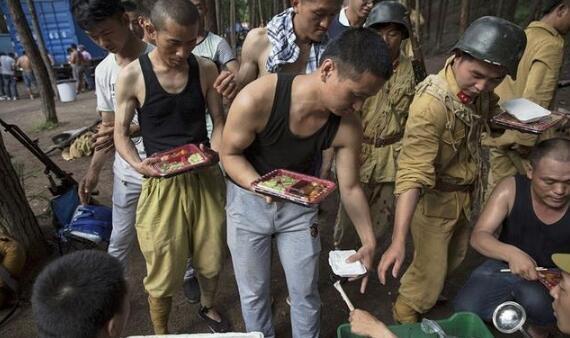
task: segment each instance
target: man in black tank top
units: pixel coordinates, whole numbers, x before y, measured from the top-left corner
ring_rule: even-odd
[[[545,337],[556,322],[551,305],[553,300],[548,291],[537,279],[541,277],[541,268],[552,269],[556,267],[551,257],[553,253],[570,253],[570,139],[554,138],[537,144],[531,155],[532,166],[526,177],[520,175],[502,180],[492,193],[471,235],[471,245],[489,260],[475,270],[455,301],[455,310],[475,312],[485,320],[489,321],[496,306],[505,301],[516,301],[525,307],[531,326],[530,330],[533,337]],[[500,269],[510,269],[510,273],[500,272]]]
[[[221,159],[229,177],[227,206],[228,240],[241,299],[242,312],[247,331],[260,331],[268,338],[276,337],[271,320],[270,295],[270,254],[272,238],[274,236],[286,277],[291,304],[292,338],[319,337],[320,300],[318,293],[318,260],[320,249],[320,240],[318,235],[317,208],[309,208],[282,201],[271,201],[251,192],[251,183],[265,173],[278,168],[313,174],[316,154],[331,146],[336,149],[339,186],[342,201],[357,230],[363,245],[351,259],[361,260],[370,271],[375,245],[368,206],[358,178],[358,160],[362,135],[361,123],[353,112],[360,109],[365,99],[375,94],[391,75],[392,67],[389,59],[387,46],[379,36],[365,29],[354,29],[346,32],[328,46],[318,70],[310,75],[269,75],[258,79],[243,89],[232,104],[223,137]],[[367,278],[362,281],[361,292],[365,290]]]
[[[136,228],[138,240],[146,262],[147,274],[144,280],[145,289],[149,295],[149,310],[155,334],[168,334],[167,324],[173,295],[182,284],[187,258],[192,255],[201,290],[199,317],[206,321],[212,331],[225,332],[229,325],[213,307],[218,277],[224,260],[225,200],[224,178],[218,165],[198,172],[189,172],[166,178],[159,177],[159,173],[153,165],[157,160],[150,155],[189,143],[211,145],[212,149],[218,150],[224,121],[220,95],[212,88],[218,71],[212,62],[190,54],[196,42],[198,27],[198,12],[193,4],[186,0],[159,0],[155,5],[151,14],[152,25],[146,27],[156,42],[156,49],[125,67],[117,82],[117,109],[115,125],[115,143],[117,150],[129,164],[145,177],[137,210]],[[127,131],[137,109],[142,138],[147,158],[141,162]],[[214,123],[211,143],[206,134],[205,110],[207,106]]]

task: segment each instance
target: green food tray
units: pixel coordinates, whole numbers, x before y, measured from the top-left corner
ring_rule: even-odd
[[[476,314],[468,312],[459,312],[446,319],[436,321],[448,335],[464,338],[493,338],[493,336],[485,324]],[[406,324],[389,326],[389,329],[400,338],[430,338],[437,337],[437,334],[426,334],[422,332],[419,322],[414,324]],[[337,338],[365,338],[351,333],[350,324],[346,323],[339,326],[337,330]]]

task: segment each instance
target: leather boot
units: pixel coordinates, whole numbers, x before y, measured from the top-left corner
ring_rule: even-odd
[[[155,334],[168,334],[168,321],[169,315],[171,308],[172,298],[170,297],[156,298],[149,296],[148,299],[150,315]]]

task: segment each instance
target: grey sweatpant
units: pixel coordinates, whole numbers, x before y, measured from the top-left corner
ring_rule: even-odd
[[[260,331],[268,338],[275,338],[272,321],[270,287],[272,235],[274,235],[281,263],[285,273],[291,305],[292,338],[319,338],[320,320],[320,299],[318,291],[318,260],[321,246],[317,223],[317,208],[310,208],[283,201],[279,201],[268,204],[263,198],[228,181],[227,188],[227,227],[228,245],[231,252],[234,270],[239,290],[243,317],[247,332]]]

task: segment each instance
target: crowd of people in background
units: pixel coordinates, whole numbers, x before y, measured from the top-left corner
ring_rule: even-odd
[[[567,130],[554,128],[536,137],[497,127],[490,119],[503,111],[499,103],[520,96],[552,110],[564,52],[564,37],[570,30],[570,0],[543,0],[541,18],[524,29],[504,19],[490,16],[475,19],[453,47],[441,71],[421,79],[404,44],[414,34],[407,7],[396,1],[348,0],[344,8],[340,0],[291,0],[291,7],[271,19],[266,26],[250,30],[242,45],[240,63],[225,39],[204,29],[207,5],[205,0],[72,0],[72,11],[77,23],[96,44],[110,53],[95,69],[96,108],[103,121],[95,137],[95,154],[77,189],[82,203],[89,203],[104,164],[113,159],[113,229],[107,254],[91,251],[70,254],[49,265],[36,280],[32,301],[40,337],[119,336],[129,316],[127,283],[129,252],[137,239],[147,267],[143,284],[148,297],[149,316],[155,335],[172,332],[168,324],[175,292],[182,287],[189,302],[199,304],[198,315],[213,332],[230,332],[232,325],[215,299],[227,247],[230,253],[246,332],[260,331],[268,338],[275,337],[271,306],[271,252],[275,248],[286,276],[293,338],[320,337],[322,311],[319,290],[320,225],[318,207],[306,207],[256,194],[251,183],[274,169],[288,169],[305,175],[335,178],[341,198],[334,226],[334,246],[339,249],[357,249],[348,261],[359,261],[385,285],[389,277],[401,282],[394,304],[377,304],[390,307],[395,323],[414,324],[438,302],[448,276],[462,264],[470,246],[485,257],[453,300],[455,311],[472,311],[488,323],[496,306],[508,300],[522,304],[528,313],[529,333],[534,338],[547,337],[557,330],[570,334],[570,141]],[[152,155],[190,143],[218,151],[222,165],[162,178]],[[384,323],[358,308],[348,316],[354,333],[372,337],[394,337]],[[84,89],[88,53],[78,45],[68,50],[77,92]],[[0,56],[4,94],[11,99],[15,65],[29,71],[29,60]],[[550,292],[538,281],[541,269],[559,269],[563,279]],[[483,177],[484,147],[491,153],[491,171],[487,188]],[[410,232],[414,253],[410,266],[403,266]],[[372,275],[359,279],[363,294]],[[382,243],[390,244],[385,252],[377,252]],[[483,207],[476,218],[473,208],[479,204]],[[84,311],[74,311],[80,304],[89,304]],[[74,324],[53,326],[53,322]]]

